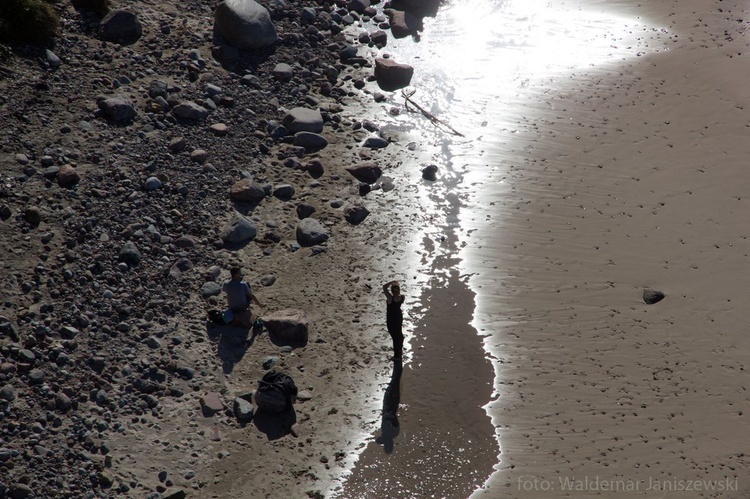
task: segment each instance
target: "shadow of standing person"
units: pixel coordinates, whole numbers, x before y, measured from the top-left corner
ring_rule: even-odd
[[[394,361],[391,379],[385,391],[383,404],[381,430],[381,434],[376,440],[377,444],[382,444],[385,452],[389,454],[393,451],[394,440],[398,435],[400,431],[400,425],[397,414],[400,403],[400,383],[403,370],[402,359],[397,357]]]

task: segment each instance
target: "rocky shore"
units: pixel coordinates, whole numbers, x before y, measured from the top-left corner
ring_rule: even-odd
[[[374,82],[392,90],[408,84],[409,68],[380,60],[378,76],[368,47],[384,46],[389,27],[403,37],[418,29],[418,18],[395,10],[388,17],[362,0],[335,4],[293,0],[272,2],[266,12],[275,32],[255,47],[230,45],[214,32],[214,3],[194,1],[112,5],[106,17],[64,1],[55,6],[61,17],[61,34],[50,48],[18,46],[14,58],[2,66],[0,227],[2,299],[0,311],[0,497],[276,497],[280,495],[319,497],[343,467],[351,441],[346,432],[366,428],[353,404],[374,383],[373,372],[385,368],[389,342],[371,326],[382,319],[373,306],[383,265],[368,249],[374,236],[388,234],[388,225],[375,211],[396,185],[390,177],[401,145],[360,114],[369,103],[388,100]],[[206,324],[206,310],[222,308],[220,285],[231,265],[241,265],[265,307],[261,316],[292,308],[310,322],[305,347]],[[265,371],[274,367],[292,375],[300,389],[292,421],[252,420],[251,394]]]

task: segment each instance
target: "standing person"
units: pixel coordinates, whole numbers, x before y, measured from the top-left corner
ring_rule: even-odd
[[[383,291],[386,297],[387,308],[386,321],[388,332],[392,339],[393,343],[394,359],[401,359],[404,339],[402,328],[403,316],[401,308],[404,301],[404,297],[401,293],[399,283],[394,280],[383,285]]]
[[[235,326],[250,328],[252,324],[252,315],[249,308],[251,301],[263,309],[263,306],[253,294],[251,288],[248,283],[243,280],[242,270],[238,267],[234,267],[230,270],[231,278],[229,281],[225,282],[222,289],[226,294],[228,307],[232,312],[232,319],[231,324]]]

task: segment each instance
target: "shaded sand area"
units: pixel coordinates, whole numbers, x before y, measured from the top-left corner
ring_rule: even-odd
[[[750,300],[748,205],[749,112],[747,6],[740,2],[679,2],[617,3],[609,7],[637,19],[638,41],[632,48],[634,57],[611,64],[575,69],[549,86],[532,88],[520,110],[509,110],[516,133],[496,136],[484,160],[503,170],[482,185],[472,216],[463,221],[470,244],[463,255],[478,297],[475,324],[496,356],[498,398],[490,406],[501,448],[500,465],[480,497],[747,497],[750,486],[746,471],[750,438],[747,352],[750,347],[745,304]],[[661,289],[667,297],[656,305],[646,305],[641,298],[644,288]],[[584,8],[604,8],[602,3],[583,3]]]

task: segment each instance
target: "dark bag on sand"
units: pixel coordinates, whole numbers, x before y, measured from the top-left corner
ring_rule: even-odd
[[[279,413],[288,409],[297,395],[298,391],[296,386],[293,380],[290,376],[283,373],[272,370],[265,374],[259,384],[258,390],[255,395],[255,402],[259,410],[271,413]]]
[[[213,323],[213,324],[222,326],[226,324],[222,312],[218,310],[208,310],[208,318],[209,322]]]

